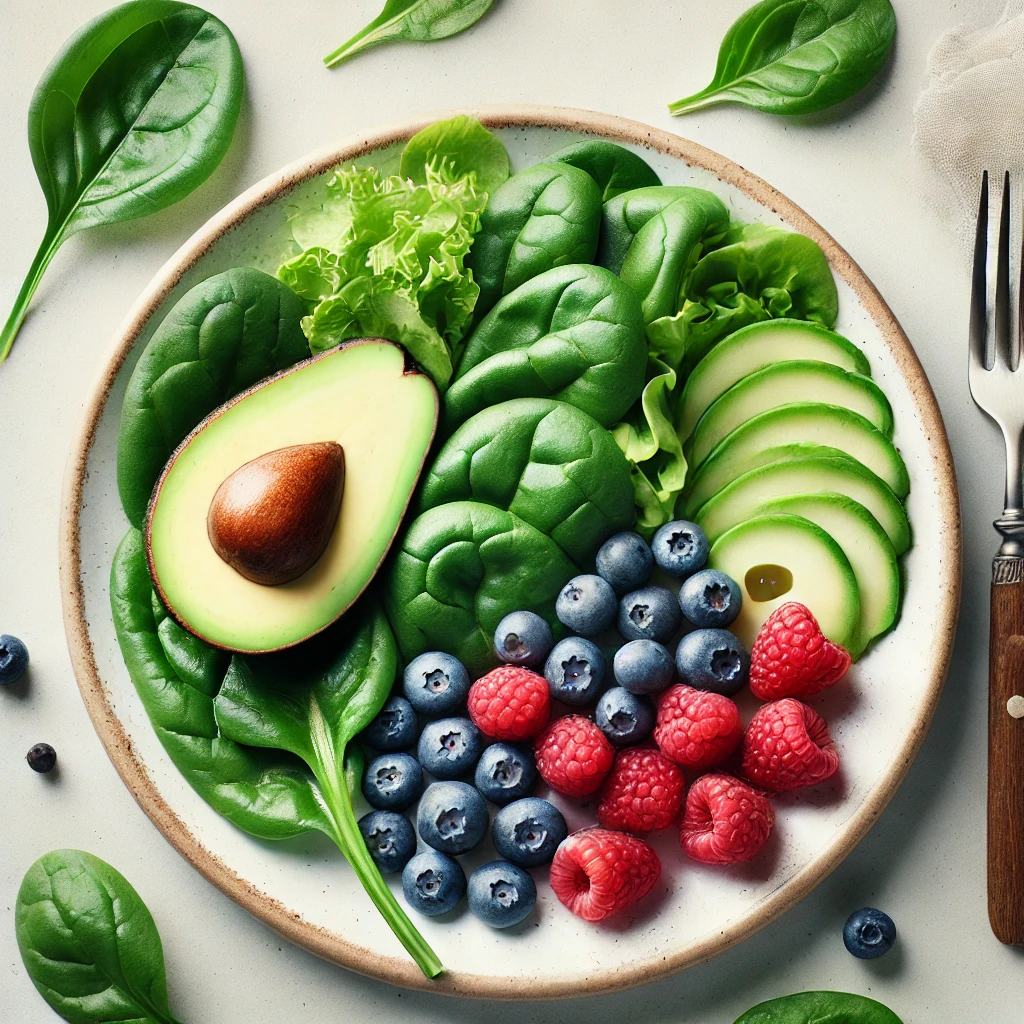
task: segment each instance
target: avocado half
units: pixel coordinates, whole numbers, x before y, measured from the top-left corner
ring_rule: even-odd
[[[335,622],[365,590],[386,556],[408,506],[436,430],[440,402],[432,381],[409,364],[403,348],[382,339],[358,339],[298,364],[240,394],[205,418],[173,454],[154,488],[146,520],[146,545],[151,577],[167,609],[185,628],[216,647],[243,653],[269,652],[296,645]],[[292,581],[270,586],[245,577],[214,549],[207,520],[220,486],[245,465],[288,448],[301,449],[331,441],[344,450],[344,489],[339,511],[323,552],[310,568]]]

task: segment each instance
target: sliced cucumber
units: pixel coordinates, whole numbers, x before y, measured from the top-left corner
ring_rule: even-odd
[[[793,360],[774,364],[745,377],[714,401],[698,422],[690,439],[690,459],[693,464],[700,464],[718,443],[732,431],[763,412],[784,405],[805,402],[823,403],[848,409],[861,415],[885,436],[892,438],[893,420],[890,404],[878,386],[868,377],[845,370],[832,364],[808,360]]]
[[[855,574],[845,553],[828,533],[807,518],[790,514],[771,514],[751,518],[726,531],[713,544],[709,557],[710,566],[726,573],[739,583],[743,592],[741,612],[730,628],[750,649],[764,621],[777,607],[791,601],[801,602],[812,611],[826,637],[848,648],[856,640],[860,619],[860,597]]]
[[[688,377],[680,403],[677,427],[680,438],[686,440],[707,408],[721,395],[744,377],[777,362],[792,360],[814,360],[833,364],[850,371],[870,376],[869,364],[863,353],[845,338],[818,325],[803,321],[778,319],[751,325],[736,332],[718,343],[697,365]]]
[[[903,460],[890,440],[863,417],[847,409],[821,403],[806,402],[780,406],[755,416],[725,437],[707,458],[729,451],[735,459],[742,460],[759,451],[794,442],[810,442],[838,449],[859,461],[883,480],[902,501],[909,491],[909,477]]]
[[[837,494],[801,494],[772,499],[760,507],[759,514],[793,514],[809,520],[827,532],[839,545],[848,559],[855,575],[860,596],[860,618],[856,636],[847,647],[855,660],[873,639],[887,632],[895,621],[898,611],[901,587],[900,573],[895,551],[885,532],[867,509],[856,500]]]
[[[877,476],[859,462],[846,456],[838,457],[803,456],[767,464],[738,477],[704,504],[694,516],[694,521],[701,525],[712,543],[728,530],[747,519],[752,518],[764,503],[774,498],[797,494],[831,492],[852,498],[866,507],[886,533],[897,555],[902,555],[910,546],[910,528],[904,508],[890,488]]]
[[[770,463],[805,456],[848,457],[846,453],[838,449],[809,442],[796,442],[749,452],[741,459],[729,450],[709,456],[696,471],[690,475],[683,499],[677,507],[677,516],[690,520],[703,504],[739,476],[751,470]]]

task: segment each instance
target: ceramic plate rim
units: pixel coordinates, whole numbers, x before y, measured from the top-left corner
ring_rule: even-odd
[[[658,979],[705,961],[760,930],[808,895],[858,844],[890,801],[922,744],[939,700],[948,668],[959,606],[961,579],[961,528],[958,492],[948,440],[934,394],[910,342],[875,287],[848,254],[818,223],[764,180],[717,153],[674,134],[622,117],[572,108],[518,105],[449,110],[404,119],[321,148],[263,179],[219,211],[185,243],[154,276],[119,329],[111,352],[89,395],[70,452],[64,481],[59,540],[60,577],[64,622],[74,671],[88,714],[116,770],[140,806],[174,848],[211,883],[283,937],[332,962],[388,983],[445,994],[502,999],[571,997],[620,990]],[[459,113],[474,115],[490,128],[529,127],[568,130],[647,147],[714,174],[819,243],[835,273],[848,283],[879,330],[913,396],[916,414],[928,434],[928,450],[941,500],[937,515],[954,552],[950,577],[937,596],[939,625],[932,649],[927,692],[891,768],[844,827],[841,837],[750,913],[712,939],[695,942],[649,963],[598,972],[568,986],[563,980],[525,982],[510,992],[508,976],[449,972],[430,982],[408,958],[383,956],[308,921],[236,873],[222,858],[201,844],[156,788],[111,704],[94,656],[85,610],[80,561],[79,513],[89,457],[100,419],[118,373],[146,325],[184,274],[224,236],[253,212],[330,167],[401,140],[430,123]]]

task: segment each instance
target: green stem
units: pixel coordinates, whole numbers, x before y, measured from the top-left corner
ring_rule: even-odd
[[[342,45],[323,58],[323,62],[327,68],[331,68],[353,56],[362,49],[369,48],[385,41],[381,39],[373,40],[364,47],[356,47],[362,40],[381,27],[375,22],[371,22]]]
[[[339,783],[337,778],[323,777],[317,774],[336,833],[334,839],[376,907],[406,949],[427,977],[433,979],[445,971],[439,959],[399,905],[370,856],[358,827],[347,786]]]
[[[48,230],[32,262],[9,317],[0,335],[0,364],[4,361],[8,356],[27,313],[29,305],[46,269],[62,240],[59,233]]]

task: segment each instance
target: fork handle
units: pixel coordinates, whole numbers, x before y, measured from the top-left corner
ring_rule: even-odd
[[[1024,557],[1001,554],[994,559],[991,596],[989,678],[988,837],[988,904],[991,927],[996,937],[1005,944],[1024,944]]]

